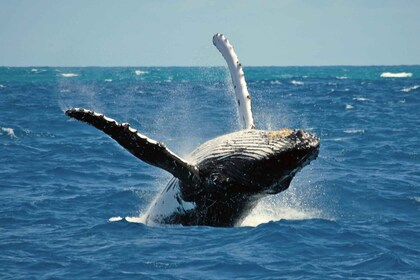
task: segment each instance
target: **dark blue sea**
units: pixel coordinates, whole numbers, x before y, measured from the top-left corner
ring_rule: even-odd
[[[172,225],[150,226],[141,223],[141,216],[171,176],[161,170],[139,161],[107,136],[94,128],[66,117],[63,112],[70,107],[82,107],[95,110],[121,122],[127,122],[149,137],[163,142],[172,150],[183,157],[206,140],[240,129],[229,73],[226,68],[147,68],[59,68],[47,67],[25,68],[0,67],[0,279],[420,279],[420,66],[341,67],[245,67],[256,127],[260,129],[301,128],[316,134],[322,139],[319,157],[298,174],[287,191],[263,200],[239,228],[217,228],[201,226],[187,227]]]

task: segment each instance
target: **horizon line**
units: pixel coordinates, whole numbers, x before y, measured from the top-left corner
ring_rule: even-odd
[[[52,67],[61,68],[133,68],[137,67],[148,68],[226,68],[226,65],[209,65],[205,66],[191,65],[190,66],[186,65],[153,65],[149,66],[145,65],[109,65],[105,66],[99,65],[89,65],[85,66],[79,65],[25,65],[21,66],[15,65],[1,65],[0,68],[22,68],[39,67],[43,67],[54,68]],[[247,66],[243,65],[244,68],[252,67],[256,68],[283,67],[389,67],[406,66],[410,67],[415,66],[420,66],[420,64],[331,64],[327,65],[249,65]]]

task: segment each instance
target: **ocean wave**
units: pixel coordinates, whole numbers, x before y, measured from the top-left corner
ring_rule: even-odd
[[[139,76],[140,75],[146,74],[149,72],[140,70],[135,70],[135,74]]]
[[[348,79],[348,77],[346,76],[337,76],[336,79],[343,80],[344,79]]]
[[[401,89],[401,92],[409,92],[413,90],[415,90],[419,88],[420,88],[420,86],[418,85],[414,85],[414,86]]]
[[[11,139],[17,139],[17,136],[15,134],[13,129],[11,128],[2,127],[0,131],[0,135],[3,135],[3,132],[7,134]]]
[[[108,82],[112,82],[114,80],[110,79],[106,79],[103,81]]]
[[[367,98],[361,97],[355,97],[357,98],[353,98],[353,100],[362,102],[371,101],[373,101]]]
[[[273,80],[275,81],[270,81],[270,84],[277,85],[283,84],[279,81],[277,80]]]
[[[33,73],[40,73],[48,71],[43,69],[42,69],[32,68],[31,71]]]
[[[344,133],[349,134],[361,134],[365,133],[365,130],[349,129],[351,130],[344,130]]]
[[[0,88],[5,88],[7,86],[5,86],[1,84],[0,83]]]
[[[304,82],[300,81],[292,80],[290,83],[294,85],[304,85]]]
[[[412,73],[406,72],[393,73],[391,72],[383,72],[380,76],[380,77],[385,78],[403,78],[412,77]]]
[[[349,104],[346,104],[345,107],[346,111],[347,110],[355,109],[353,108],[355,107]]]
[[[80,76],[78,74],[70,73],[62,73],[61,76],[64,77],[75,77]]]

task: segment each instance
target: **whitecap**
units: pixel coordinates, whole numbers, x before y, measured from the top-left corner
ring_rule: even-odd
[[[5,86],[1,84],[0,83],[0,88],[5,88],[7,86]]]
[[[112,82],[114,80],[110,79],[106,79],[103,81],[108,82]]]
[[[30,72],[38,72],[38,69],[34,68],[30,70],[32,71]]]
[[[348,77],[346,76],[337,76],[336,79],[343,80],[344,79],[348,79]]]
[[[61,76],[64,77],[75,77],[80,76],[78,74],[70,73],[62,73]]]
[[[139,76],[140,75],[146,74],[149,72],[140,70],[135,70],[135,74]]]
[[[4,134],[1,132],[5,132],[10,138],[15,139],[18,137],[14,134],[14,130],[11,128],[2,127],[0,133],[0,135]]]
[[[412,73],[406,72],[393,73],[391,72],[383,72],[380,76],[380,77],[385,78],[403,78],[412,77]]]
[[[361,134],[365,133],[365,130],[349,129],[351,130],[344,130],[344,133],[349,134]]]
[[[415,90],[419,88],[420,88],[420,86],[418,85],[414,85],[414,86],[401,89],[401,92],[409,92],[413,90]]]
[[[420,203],[420,197],[414,197],[414,199],[415,201]]]
[[[278,85],[282,84],[280,81],[276,80],[272,81],[270,81],[270,84],[274,84]]]
[[[119,216],[115,217],[112,217],[107,220],[110,222],[117,222],[122,220],[123,218]]]
[[[370,101],[372,100],[362,97],[355,97],[357,98],[353,98],[353,100],[363,102]]]
[[[346,110],[350,110],[354,108],[355,107],[349,104],[346,104],[345,107]]]
[[[290,83],[294,85],[304,85],[304,82],[300,81],[292,80]]]

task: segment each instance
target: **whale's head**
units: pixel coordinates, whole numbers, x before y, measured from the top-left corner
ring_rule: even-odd
[[[266,157],[256,161],[252,169],[252,176],[258,178],[259,186],[263,194],[276,194],[288,188],[292,179],[303,167],[307,165],[318,156],[320,144],[320,139],[315,135],[303,130],[297,129],[298,130],[283,129],[278,131],[268,131],[267,134],[273,152],[267,154]]]
[[[251,129],[229,134],[216,138],[205,143],[192,153],[192,157],[196,160],[201,176],[209,186],[209,190],[247,194],[251,196],[261,196],[278,193],[288,188],[295,174],[317,157],[319,149],[320,139],[311,133],[301,130],[282,129],[275,131],[257,130]]]

